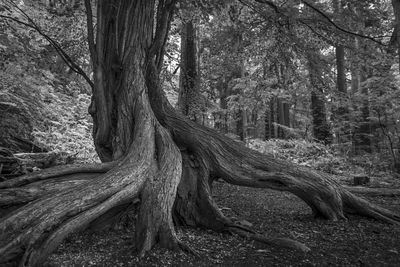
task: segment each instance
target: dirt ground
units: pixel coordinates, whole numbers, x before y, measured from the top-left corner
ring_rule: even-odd
[[[290,194],[261,189],[246,188],[233,186],[225,183],[217,182],[214,187],[214,196],[223,212],[228,216],[251,225],[260,232],[270,237],[285,237],[294,239],[307,245],[312,251],[306,253],[269,246],[226,233],[217,233],[203,229],[178,229],[179,238],[198,252],[201,257],[197,257],[181,252],[174,252],[159,248],[155,248],[143,258],[139,259],[133,251],[134,246],[133,231],[124,230],[95,233],[79,233],[68,238],[51,256],[45,266],[175,266],[333,266],[400,266],[400,227],[395,226],[359,217],[350,217],[348,221],[330,222],[312,219],[311,210],[298,198]],[[369,200],[400,213],[400,197],[370,197]]]

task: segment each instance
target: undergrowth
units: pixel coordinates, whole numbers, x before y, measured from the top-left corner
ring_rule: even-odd
[[[339,151],[339,148],[305,140],[297,139],[281,140],[283,139],[273,139],[265,141],[258,139],[252,139],[247,142],[249,147],[262,153],[271,154],[276,158],[284,160],[288,160],[299,165],[306,166],[335,175],[356,175],[360,174],[379,175],[388,174],[390,171],[390,159],[383,158],[381,153],[364,154],[359,156],[349,154],[345,155]]]

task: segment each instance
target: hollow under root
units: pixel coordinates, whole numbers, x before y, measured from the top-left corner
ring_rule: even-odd
[[[299,251],[306,252],[310,250],[308,247],[301,243],[288,238],[268,238],[258,233],[250,227],[244,226],[236,223],[222,213],[212,197],[209,180],[209,174],[207,166],[207,162],[202,159],[199,155],[195,156],[191,155],[185,151],[182,152],[183,166],[182,178],[178,188],[177,197],[174,206],[174,218],[177,223],[181,225],[202,227],[219,232],[227,232],[231,233],[272,246],[294,249]]]

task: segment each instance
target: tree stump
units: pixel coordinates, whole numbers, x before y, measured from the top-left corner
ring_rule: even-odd
[[[14,153],[19,152],[43,152],[47,151],[46,149],[37,145],[33,143],[32,128],[33,130],[32,121],[32,115],[17,103],[11,102],[5,102],[1,97],[0,102],[0,147],[7,147],[10,151]]]
[[[23,167],[21,161],[13,155],[11,151],[6,148],[2,147],[0,147],[0,181],[9,179],[10,178],[24,174],[26,172]]]
[[[353,185],[356,186],[361,185],[365,185],[369,183],[370,182],[370,178],[368,176],[364,175],[355,175],[357,176],[353,176]]]

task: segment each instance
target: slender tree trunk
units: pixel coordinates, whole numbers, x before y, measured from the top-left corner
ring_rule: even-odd
[[[313,122],[313,135],[315,139],[326,144],[330,144],[332,141],[332,136],[330,131],[330,127],[327,121],[326,115],[326,111],[324,97],[324,87],[321,82],[321,72],[317,62],[318,58],[316,55],[312,55],[309,59],[309,69],[310,83],[312,87],[311,98],[311,107]]]
[[[346,78],[345,57],[345,51],[343,45],[337,45],[335,48],[336,59],[337,75],[337,88],[340,93],[344,95],[346,95],[347,91]]]
[[[369,117],[370,117],[369,98],[369,94],[367,86],[362,86],[360,92],[362,97],[359,109],[361,114],[360,118],[358,121],[358,126],[355,132],[355,140],[354,138],[355,146],[355,153],[366,152],[371,153],[371,125]],[[361,82],[365,80],[365,76],[361,74]]]
[[[236,132],[239,137],[240,141],[244,141],[247,136],[247,111],[243,108],[241,108],[237,111],[236,116]]]
[[[283,103],[283,111],[284,125],[289,128],[290,126],[291,128],[290,121],[290,104],[285,101]],[[286,133],[285,138],[287,138],[287,134]]]
[[[356,113],[359,113],[354,120],[355,126],[353,132],[353,145],[355,153],[371,152],[371,142],[370,135],[371,133],[369,117],[370,117],[369,104],[368,88],[365,86],[361,86],[361,83],[366,80],[366,69],[361,66],[360,62],[361,60],[354,56],[352,63],[352,84],[353,108]],[[355,47],[359,49],[359,42],[356,38],[355,43]],[[355,100],[355,94],[359,94],[359,98]]]
[[[336,120],[339,127],[337,134],[338,138],[338,143],[343,143],[349,140],[350,133],[349,129],[350,129],[348,112],[347,101],[347,88],[346,79],[345,56],[345,51],[343,45],[337,45],[335,49],[336,51],[337,80],[337,87],[339,99],[338,100],[338,107],[335,116]]]
[[[275,114],[276,98],[272,98],[269,102],[269,106],[266,108],[265,115],[265,140],[276,138],[275,129],[275,124],[274,126],[275,118],[276,114]]]
[[[400,70],[400,0],[392,0],[392,5],[395,17],[395,32],[397,47],[398,54],[399,72]]]
[[[349,122],[349,114],[347,96],[346,70],[345,53],[345,48],[341,43],[337,43],[335,47],[336,63],[336,69],[337,73],[336,78],[336,85],[338,93],[338,104],[337,108],[334,112],[333,116],[335,120],[337,127],[337,141],[339,144],[349,142],[351,133],[350,129],[351,129]],[[339,23],[339,19],[342,13],[342,0],[333,0],[333,8],[337,16],[337,20]]]
[[[218,81],[217,86],[218,92],[219,90],[220,106],[221,110],[217,112],[217,116],[219,117],[218,122],[215,127],[220,130],[220,131],[224,133],[228,133],[229,128],[228,123],[228,109],[227,111],[228,106],[227,101],[228,103],[227,98],[230,94],[230,91],[227,82],[222,79],[222,81]]]
[[[285,124],[284,113],[283,101],[279,98],[277,98],[277,121],[279,125],[278,128],[278,133],[277,137],[281,139],[283,139],[285,138],[285,134],[284,130],[282,126],[286,125]]]
[[[271,139],[271,129],[270,112],[269,107],[267,107],[264,112],[264,139],[267,140]]]

